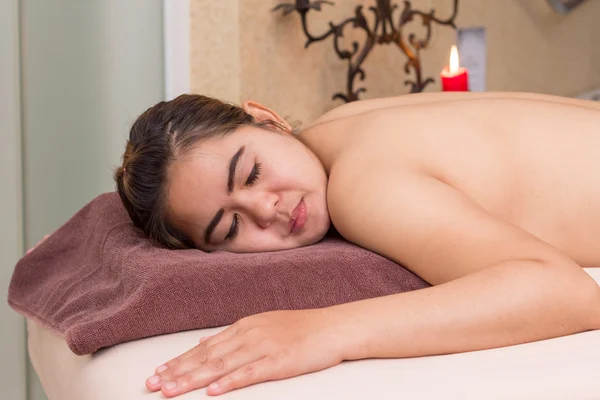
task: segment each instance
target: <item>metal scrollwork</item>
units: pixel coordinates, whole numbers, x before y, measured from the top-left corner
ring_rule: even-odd
[[[363,13],[363,5],[356,6],[353,17],[347,19],[338,24],[329,22],[329,31],[317,36],[313,35],[307,29],[307,14],[312,10],[321,11],[323,4],[334,5],[331,1],[296,0],[295,3],[283,3],[276,6],[272,11],[283,10],[284,16],[297,11],[301,17],[303,30],[307,38],[305,48],[315,42],[322,41],[333,35],[334,50],[341,59],[348,61],[348,72],[346,93],[339,92],[334,94],[332,99],[341,99],[348,103],[359,99],[359,93],[367,91],[363,86],[354,90],[354,83],[357,76],[362,82],[365,77],[365,73],[361,66],[374,46],[378,44],[396,44],[407,57],[404,70],[407,75],[414,70],[414,80],[407,79],[404,85],[409,85],[411,93],[420,92],[430,83],[434,82],[433,78],[422,78],[420,51],[427,48],[430,42],[433,23],[450,26],[456,29],[455,20],[458,10],[458,0],[453,0],[453,13],[448,19],[437,18],[433,9],[428,13],[413,9],[410,1],[404,0],[404,8],[398,19],[398,23],[394,25],[394,14],[398,6],[389,0],[376,0],[376,6],[368,7],[374,16],[374,21],[371,26]],[[366,39],[362,46],[356,41],[352,41],[352,50],[341,48],[340,43],[344,29],[349,23],[354,28],[362,29],[366,35]],[[426,30],[426,36],[419,40],[413,32],[406,36],[404,30],[406,24],[419,17]]]

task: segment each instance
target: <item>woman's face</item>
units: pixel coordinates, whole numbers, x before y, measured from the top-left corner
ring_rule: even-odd
[[[311,151],[290,133],[270,130],[253,126],[245,126],[232,133],[207,139],[198,144],[186,155],[173,163],[169,171],[169,186],[167,198],[168,219],[179,229],[199,248],[208,251],[220,250],[236,252],[261,252],[288,249],[317,243],[326,233],[330,224],[326,200],[327,176],[321,163]]]

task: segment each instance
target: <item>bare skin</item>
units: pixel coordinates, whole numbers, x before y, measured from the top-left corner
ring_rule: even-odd
[[[379,197],[390,198],[401,183],[394,177],[386,186],[383,178],[373,180],[373,176],[382,176],[385,172],[419,174],[443,183],[494,217],[514,225],[555,247],[583,267],[600,267],[600,249],[596,239],[600,236],[600,107],[594,103],[548,96],[495,94],[447,96],[453,100],[440,100],[449,94],[438,94],[427,102],[398,105],[390,98],[391,105],[381,102],[371,109],[353,110],[353,114],[319,121],[301,135],[302,140],[315,151],[329,172],[329,201],[331,215],[335,214],[337,207],[333,202],[342,201],[330,195],[339,187],[341,197],[349,190],[374,193],[368,182],[384,183],[376,192]],[[328,136],[338,135],[345,139],[327,141],[327,148],[321,140],[326,132]],[[410,95],[397,99],[408,103]],[[390,235],[392,242],[397,243],[397,238]],[[364,177],[365,183],[355,180]],[[353,237],[361,232],[350,232]]]
[[[595,103],[537,95],[535,94],[423,94],[353,103],[325,114],[300,134],[300,140],[318,156],[328,176],[327,204],[331,221],[346,239],[396,261],[434,285],[430,288],[316,310],[280,311],[246,317],[156,370],[157,377],[145,383],[150,390],[161,390],[168,398],[215,383],[207,390],[212,396],[263,381],[285,378],[330,367],[346,359],[408,357],[478,350],[534,341],[600,328],[600,288],[580,267],[600,267],[600,246],[593,242],[600,236],[600,109]]]

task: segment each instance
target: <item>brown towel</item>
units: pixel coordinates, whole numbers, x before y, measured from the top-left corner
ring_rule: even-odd
[[[37,248],[18,262],[9,289],[8,303],[17,311],[40,322],[64,335],[71,350],[78,355],[92,353],[103,347],[150,336],[230,324],[245,316],[271,310],[317,308],[426,287],[427,283],[400,266],[380,256],[337,238],[327,238],[314,246],[271,253],[237,254],[225,252],[206,253],[198,250],[169,250],[155,246],[132,224],[115,192],[99,196],[81,210]]]

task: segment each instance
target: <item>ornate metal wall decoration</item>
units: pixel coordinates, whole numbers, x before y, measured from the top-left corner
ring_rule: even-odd
[[[364,14],[362,4],[355,7],[354,16],[336,24],[329,22],[329,30],[321,35],[312,35],[307,29],[307,15],[312,10],[321,11],[323,4],[334,5],[331,1],[296,0],[295,3],[283,3],[276,6],[272,11],[283,10],[283,16],[297,11],[301,16],[303,30],[307,38],[305,49],[313,43],[333,37],[334,50],[341,59],[348,61],[348,72],[346,93],[338,92],[333,95],[333,99],[341,99],[347,102],[358,100],[359,93],[367,91],[364,87],[355,89],[354,84],[357,76],[363,82],[365,75],[362,65],[372,49],[377,44],[396,44],[407,57],[404,69],[406,74],[414,73],[414,80],[408,79],[404,83],[410,86],[410,92],[420,92],[430,83],[434,82],[433,77],[423,78],[420,57],[420,51],[427,48],[431,38],[432,24],[451,26],[456,29],[455,20],[458,10],[458,0],[453,0],[453,11],[451,16],[446,19],[437,18],[433,9],[428,13],[413,9],[410,1],[404,0],[404,8],[397,18],[394,14],[399,5],[392,4],[390,0],[376,0],[376,6],[369,7],[375,18],[374,23],[370,24]],[[366,41],[361,45],[356,41],[352,41],[352,50],[344,49],[339,45],[344,29],[350,23],[353,28],[362,29],[366,34]],[[426,30],[426,36],[420,40],[414,33],[405,34],[405,25],[419,17]]]

